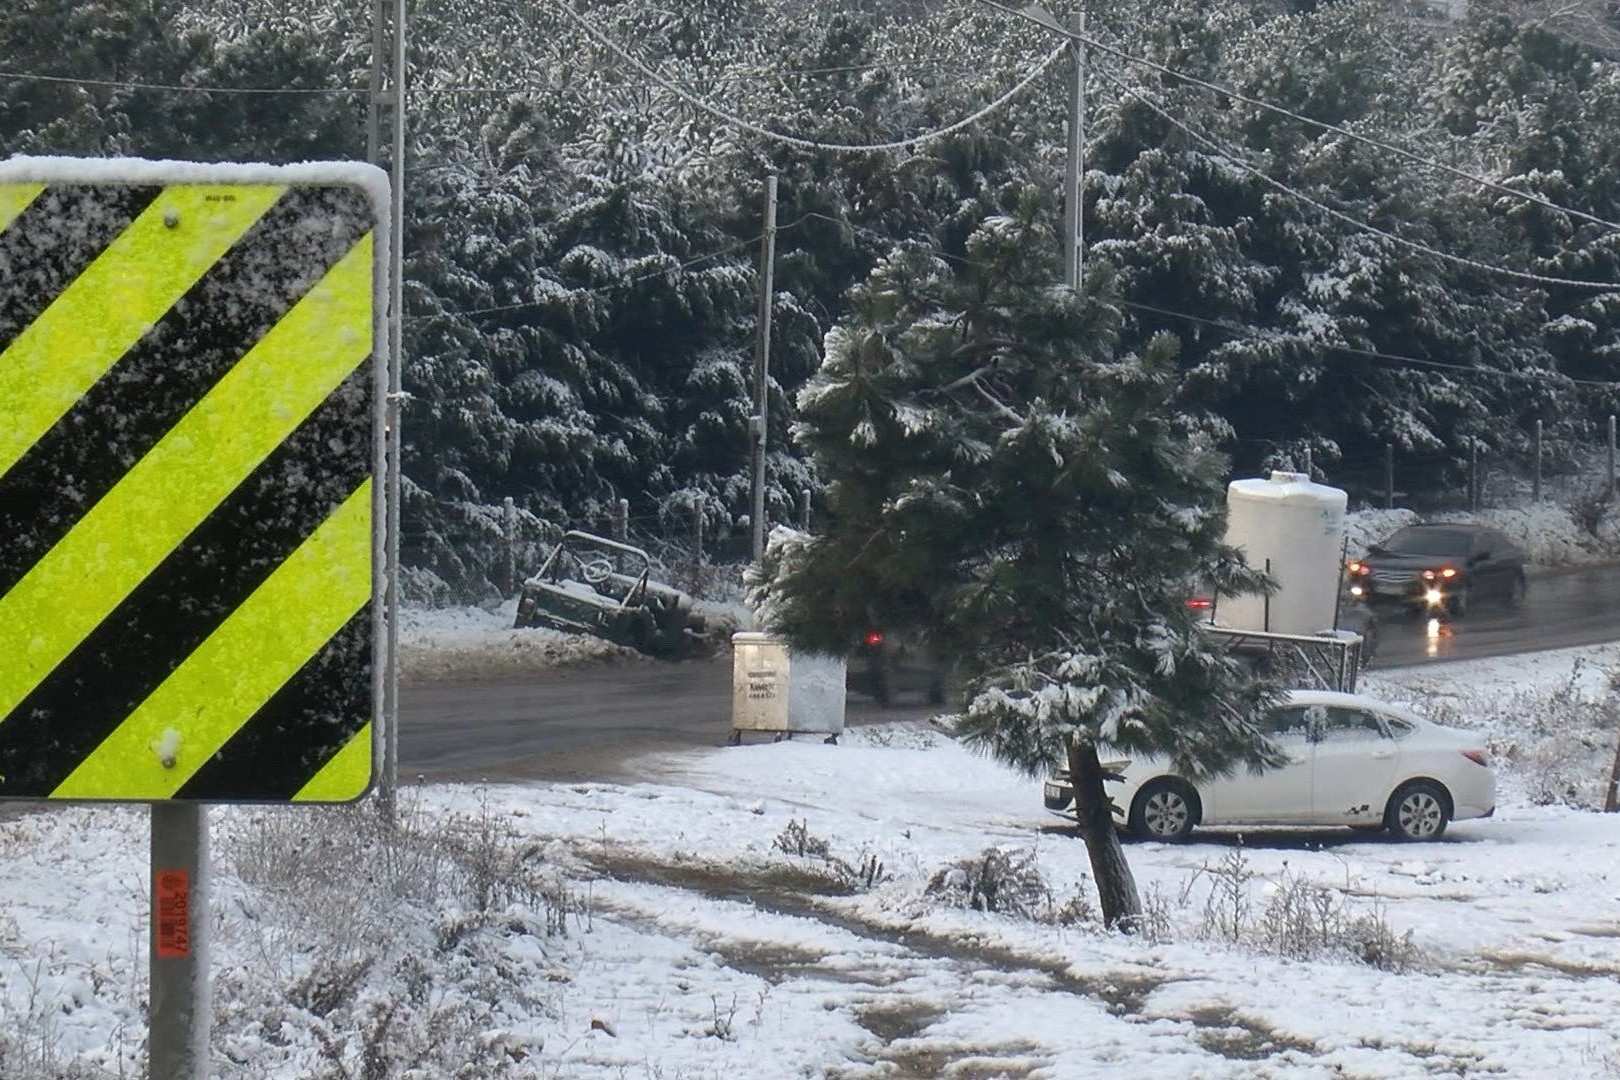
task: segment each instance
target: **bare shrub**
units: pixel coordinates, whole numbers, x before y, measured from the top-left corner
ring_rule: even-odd
[[[791,819],[775,839],[774,844],[778,850],[793,856],[826,859],[830,854],[830,842],[809,833],[807,822]]]
[[[1549,694],[1517,693],[1497,707],[1499,734],[1490,740],[1490,747],[1525,798],[1538,805],[1561,805],[1584,809],[1601,809],[1620,725],[1615,695],[1620,692],[1620,672],[1610,671],[1605,677],[1606,691],[1592,696],[1581,685],[1592,663],[1582,656],[1572,666],[1569,677]]]
[[[325,1017],[351,1000],[356,990],[373,967],[373,960],[368,957],[347,959],[322,956],[317,958],[309,971],[288,989],[288,998],[291,1003],[317,1016]]]
[[[1293,873],[1285,864],[1278,877],[1264,879],[1252,869],[1241,844],[1213,864],[1204,863],[1183,889],[1183,901],[1201,879],[1209,882],[1200,931],[1204,937],[1256,948],[1271,955],[1298,960],[1339,958],[1394,972],[1412,970],[1422,965],[1423,956],[1410,931],[1400,934],[1388,925],[1382,907],[1352,904],[1343,891]],[[1161,932],[1168,930],[1169,904],[1160,893],[1154,916]],[[1258,885],[1266,898],[1258,908],[1253,897]]]
[[[1614,506],[1615,498],[1609,489],[1605,478],[1578,491],[1566,501],[1564,505],[1571,518],[1589,535],[1596,537],[1601,536],[1601,527],[1605,518]]]
[[[864,851],[858,863],[852,863],[832,853],[830,842],[811,833],[806,822],[791,819],[774,840],[774,847],[787,855],[817,861],[831,883],[841,889],[856,890],[868,890],[887,880],[889,876],[882,861],[873,853]]]
[[[1251,883],[1256,875],[1250,868],[1247,856],[1241,844],[1229,851],[1213,866],[1206,862],[1194,876],[1207,875],[1211,883],[1204,910],[1203,931],[1205,935],[1235,942],[1242,939],[1251,922]]]
[[[7,1009],[5,1025],[0,1025],[0,1076],[8,1080],[108,1080],[114,1073],[80,1059],[62,1049],[60,1021],[65,1011],[56,995],[46,992],[47,977],[59,962],[56,945],[46,943],[46,954],[21,967],[20,1008]]]
[[[1387,924],[1382,909],[1360,910],[1352,908],[1341,891],[1294,875],[1285,867],[1281,877],[1272,883],[1272,892],[1255,929],[1255,937],[1262,948],[1276,955],[1294,959],[1313,959],[1327,955],[1339,955],[1380,969],[1399,972],[1416,967],[1422,958],[1410,931],[1399,935]]]
[[[1034,849],[1026,848],[1009,851],[998,847],[990,847],[975,855],[950,864],[934,872],[924,889],[924,897],[951,906],[1051,922],[1054,907],[1052,893],[1038,867]]]

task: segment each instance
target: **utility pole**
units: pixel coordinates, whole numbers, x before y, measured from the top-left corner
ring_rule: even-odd
[[[1384,471],[1385,509],[1392,509],[1394,498],[1394,467],[1393,446],[1392,442],[1386,442],[1384,456]]]
[[[367,116],[367,148],[369,161],[380,166],[382,155],[382,108],[392,108],[390,219],[387,274],[386,362],[388,391],[384,412],[388,465],[385,519],[385,570],[386,658],[383,692],[382,724],[383,768],[378,787],[379,810],[385,824],[391,828],[395,822],[398,763],[398,692],[400,508],[402,373],[402,316],[406,70],[406,0],[373,0],[373,66]],[[388,91],[383,91],[385,65],[391,68]],[[392,51],[384,50],[390,28]]]
[[[1483,481],[1479,468],[1478,442],[1473,440],[1470,444],[1470,464],[1469,468],[1470,486],[1470,509],[1477,512],[1481,506]]]
[[[1070,44],[1074,58],[1074,77],[1071,89],[1068,128],[1068,148],[1065,184],[1064,233],[1065,284],[1077,293],[1083,285],[1084,236],[1083,215],[1085,77],[1085,46],[1081,36],[1085,31],[1085,13],[1081,11],[1071,16],[1072,34]]]
[[[367,116],[367,161],[374,165],[381,165],[381,111],[384,104],[385,32],[388,19],[387,6],[388,0],[373,0],[372,50],[373,62],[370,77]]]
[[[755,562],[762,560],[765,544],[765,489],[769,359],[774,278],[774,256],[776,225],[777,177],[773,175],[766,177],[764,224],[762,242],[754,383],[754,413],[750,422],[752,475],[751,494],[752,557]]]
[[[1543,421],[1539,419],[1535,421],[1534,436],[1533,494],[1533,501],[1537,502],[1541,501],[1542,489],[1543,430]]]
[[[1616,418],[1615,414],[1609,414],[1607,424],[1607,491],[1610,498],[1615,495],[1616,487]]]

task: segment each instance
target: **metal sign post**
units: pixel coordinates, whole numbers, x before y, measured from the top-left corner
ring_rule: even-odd
[[[211,1004],[206,966],[208,927],[207,807],[199,804],[163,803],[151,805],[151,910],[149,989],[149,1078],[202,1078],[208,1075],[208,1033],[211,1027]]]
[[[207,803],[348,803],[365,795],[375,774],[380,689],[394,662],[383,633],[382,586],[391,578],[380,532],[391,506],[382,410],[392,385],[380,352],[390,189],[379,169],[349,164],[277,167],[15,158],[0,166],[0,405],[0,673],[0,799],[151,803],[151,1078],[197,1080],[207,1075]]]

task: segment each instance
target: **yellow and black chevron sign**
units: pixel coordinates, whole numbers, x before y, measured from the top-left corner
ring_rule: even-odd
[[[348,802],[371,784],[376,651],[373,524],[380,486],[374,232],[382,209],[364,186],[337,170],[324,181],[267,168],[216,182],[194,167],[175,183],[152,165],[122,181],[41,158],[34,175],[0,167],[0,798],[239,802]]]

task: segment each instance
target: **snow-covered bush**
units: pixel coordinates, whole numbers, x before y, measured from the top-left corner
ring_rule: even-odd
[[[889,878],[882,861],[872,852],[863,852],[858,862],[853,863],[832,853],[830,842],[810,832],[806,822],[792,818],[774,840],[774,846],[778,851],[796,858],[810,861],[815,867],[815,872],[837,891],[844,892],[869,890]]]
[[[541,1050],[537,1020],[556,1013],[559,989],[546,980],[548,943],[590,914],[566,884],[545,874],[506,822],[486,811],[467,815],[430,814],[405,792],[396,828],[386,827],[372,804],[308,813],[276,809],[229,819],[219,831],[216,955],[257,957],[252,971],[230,964],[216,965],[216,1047],[240,1072],[219,1064],[216,1076],[260,1075],[280,1061],[310,1077],[523,1075],[518,1063]]]
[[[1369,689],[1378,696],[1408,702],[1437,723],[1483,731],[1499,781],[1498,800],[1523,800],[1539,805],[1561,805],[1585,809],[1601,809],[1620,735],[1620,712],[1614,701],[1620,689],[1620,670],[1582,656],[1576,658],[1564,680],[1548,689],[1512,689],[1486,694],[1471,694],[1435,687],[1422,677],[1393,672],[1380,676],[1381,684]]]
[[[1053,894],[1037,864],[1035,851],[1030,848],[1008,849],[992,846],[979,853],[943,866],[931,876],[924,889],[925,898],[951,906],[1036,920],[1051,920],[1054,913]]]
[[[1277,876],[1268,879],[1253,870],[1241,843],[1213,863],[1205,862],[1182,887],[1175,908],[1159,894],[1149,908],[1149,930],[1157,941],[1174,935],[1176,923],[1174,908],[1187,909],[1200,881],[1208,883],[1200,922],[1190,931],[1197,937],[1248,946],[1268,954],[1295,960],[1341,959],[1399,973],[1420,966],[1424,959],[1410,932],[1399,934],[1389,925],[1380,906],[1354,903],[1342,889],[1292,872],[1285,863]]]

